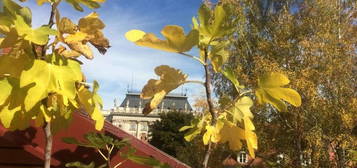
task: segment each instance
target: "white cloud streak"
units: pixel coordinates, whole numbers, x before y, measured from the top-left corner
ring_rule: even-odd
[[[121,8],[119,2],[118,5],[104,5],[98,12],[106,25],[104,32],[105,36],[109,38],[112,47],[108,51],[104,57],[96,52],[96,57],[92,60],[80,59],[84,62],[83,69],[88,81],[98,80],[101,86],[99,93],[102,97],[104,101],[104,108],[108,109],[112,107],[114,98],[119,98],[119,101],[123,99],[127,90],[127,85],[132,85],[131,87],[136,90],[140,90],[150,78],[157,78],[154,72],[154,67],[164,64],[180,69],[194,80],[202,80],[203,74],[203,70],[198,62],[187,57],[181,56],[177,54],[163,52],[136,46],[124,38],[124,33],[131,29],[141,29],[149,32],[154,30],[154,33],[158,33],[166,21],[154,17],[158,14],[151,15],[139,16],[134,10]],[[50,9],[48,4],[41,7],[39,7],[33,1],[26,3],[33,11],[33,25],[36,27],[47,23]],[[91,11],[79,12],[75,11],[68,5],[61,5],[61,15],[72,19],[76,21],[81,17],[86,15]],[[202,87],[196,84],[189,84],[183,88],[187,88],[189,96],[193,97],[202,93]],[[175,92],[181,92],[182,88],[178,88]],[[190,18],[183,18],[189,21]]]

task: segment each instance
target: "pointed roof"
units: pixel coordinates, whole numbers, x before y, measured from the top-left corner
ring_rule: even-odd
[[[158,108],[169,109],[183,110],[187,109],[187,111],[191,111],[193,110],[189,102],[188,101],[188,97],[184,94],[169,94],[167,95],[166,95],[162,102],[158,105]],[[149,100],[145,100],[140,98],[140,93],[136,92],[128,92],[125,98],[121,104],[120,107],[124,107],[139,108],[140,106],[142,107],[146,106],[144,105],[149,102]]]
[[[0,157],[0,167],[4,166],[9,167],[13,166],[24,167],[42,167],[43,165],[44,148],[45,144],[43,128],[30,127],[22,131],[10,131],[0,125]],[[92,161],[96,161],[96,165],[100,165],[105,162],[100,158],[95,150],[88,148],[80,147],[71,144],[67,144],[62,141],[62,137],[73,137],[82,140],[85,133],[91,132],[95,132],[94,121],[89,118],[86,114],[79,112],[74,112],[72,123],[68,128],[61,131],[56,134],[53,139],[52,167],[57,168],[63,168],[66,163],[76,161],[80,161],[88,164]],[[162,162],[168,163],[173,168],[190,168],[188,166],[151,145],[140,140],[107,122],[105,122],[103,132],[119,139],[128,138],[133,147],[137,149],[137,153],[135,154],[146,156],[151,156]],[[138,165],[127,160],[121,167],[140,168],[146,168],[147,166]],[[117,153],[112,159],[113,163],[117,163],[123,160]]]

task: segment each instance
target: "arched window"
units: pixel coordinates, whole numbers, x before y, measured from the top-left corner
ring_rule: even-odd
[[[247,163],[248,161],[248,157],[246,152],[245,151],[241,151],[241,153],[240,151],[237,157],[237,161],[240,163]]]

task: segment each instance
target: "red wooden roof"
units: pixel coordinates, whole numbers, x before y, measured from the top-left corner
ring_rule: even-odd
[[[0,168],[32,167],[33,168],[42,167],[43,163],[44,149],[45,142],[43,129],[32,127],[22,131],[9,131],[0,125]],[[52,167],[59,168],[65,167],[64,165],[69,162],[78,161],[88,164],[92,161],[96,161],[96,165],[100,165],[104,163],[104,161],[94,149],[86,148],[64,143],[62,140],[63,137],[73,137],[82,140],[84,134],[95,131],[94,122],[85,115],[77,112],[73,116],[72,124],[67,128],[59,132],[54,136],[53,140],[52,163]],[[104,132],[120,139],[126,138],[130,140],[131,145],[138,150],[136,154],[144,156],[151,156],[162,162],[168,163],[173,168],[187,168],[190,167],[149,144],[140,140],[107,122],[106,121],[103,130]],[[119,167],[128,168],[147,168],[147,166],[138,165],[129,161],[127,161]],[[113,166],[117,163],[123,160],[117,153],[112,159]]]

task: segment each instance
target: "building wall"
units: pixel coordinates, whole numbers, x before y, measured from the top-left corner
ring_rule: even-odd
[[[173,94],[165,96],[162,102],[158,105],[157,109],[154,109],[151,113],[147,115],[143,115],[142,111],[145,106],[145,104],[149,102],[149,100],[145,100],[140,98],[140,93],[134,92],[128,92],[119,107],[115,98],[114,103],[114,107],[110,110],[104,110],[103,113],[107,120],[111,122],[114,126],[118,127],[141,140],[146,141],[149,139],[149,125],[158,120],[160,120],[159,114],[167,112],[174,110],[181,112],[190,113],[195,113],[192,108],[188,101],[186,96],[181,94]]]
[[[143,108],[141,107],[136,108],[128,107],[116,107],[108,111],[104,111],[103,113],[106,117],[107,120],[111,122],[114,126],[118,127],[141,140],[146,141],[150,138],[149,135],[149,125],[158,120],[160,120],[160,118],[159,114],[162,113],[171,111],[173,110],[169,109],[159,108],[154,110],[148,115],[143,115],[142,112]],[[187,111],[181,110],[181,112],[194,112],[192,111]]]

